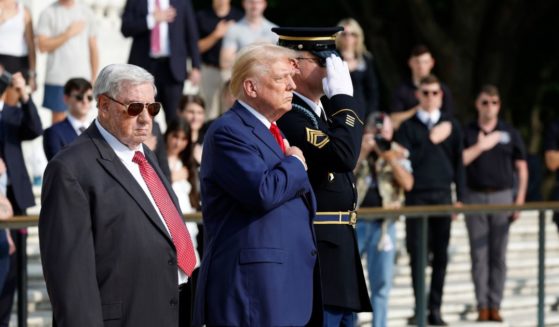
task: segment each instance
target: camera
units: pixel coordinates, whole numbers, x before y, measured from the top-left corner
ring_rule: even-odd
[[[378,133],[377,132],[374,136],[374,139],[378,148],[381,152],[387,151],[391,149],[391,143],[390,141],[385,139],[383,136]]]
[[[12,78],[12,74],[4,70],[0,75],[0,95],[2,95],[11,84]]]
[[[374,124],[375,130],[374,139],[379,150],[382,152],[386,151],[391,149],[391,141],[388,140],[384,138],[381,134],[381,133],[383,129],[385,117],[383,113],[380,113],[374,117]]]

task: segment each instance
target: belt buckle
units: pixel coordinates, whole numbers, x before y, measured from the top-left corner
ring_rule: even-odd
[[[349,214],[349,224],[353,226],[355,229],[355,227],[357,220],[357,213],[354,211],[350,211]]]

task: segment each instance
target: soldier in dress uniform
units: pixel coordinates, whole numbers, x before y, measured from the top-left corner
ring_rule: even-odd
[[[358,107],[353,96],[353,88],[347,64],[342,61],[335,47],[336,33],[343,31],[343,27],[331,27],[327,28],[272,28],[279,36],[278,45],[297,50],[297,67],[301,72],[294,77],[296,88],[292,102],[292,109],[278,120],[278,125],[290,143],[302,149],[307,161],[309,178],[317,199],[317,215],[314,222],[316,232],[323,290],[324,316],[324,326],[354,326],[356,317],[355,312],[371,312],[371,308],[357,246],[355,230],[357,194],[353,172],[359,156],[363,130],[363,119],[365,108]]]

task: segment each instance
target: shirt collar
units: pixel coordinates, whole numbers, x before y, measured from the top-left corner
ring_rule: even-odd
[[[96,126],[100,132],[102,136],[109,145],[120,159],[125,162],[132,162],[132,160],[136,151],[140,151],[144,155],[143,147],[141,144],[135,149],[132,150],[125,145],[121,142],[101,125],[96,118],[95,122]]]
[[[69,114],[67,117],[69,122],[75,131],[79,134],[79,128],[82,127],[87,128],[87,124],[80,121],[71,115]]]
[[[313,101],[301,94],[297,92],[292,92],[294,93],[300,97],[307,105],[311,107],[311,109],[315,112],[318,117],[321,117],[322,115],[321,116],[323,109],[320,99],[318,103],[313,102]]]
[[[252,107],[246,103],[240,100],[238,100],[239,103],[252,114],[261,122],[265,125],[268,130],[271,126],[271,122],[265,117],[260,113],[257,111]]]
[[[4,108],[5,102],[2,100],[0,100],[0,112],[2,112]]]
[[[417,112],[417,116],[420,121],[425,124],[430,120],[434,123],[437,123],[441,117],[441,113],[439,109],[436,110],[432,112],[428,112],[420,108],[419,108]]]

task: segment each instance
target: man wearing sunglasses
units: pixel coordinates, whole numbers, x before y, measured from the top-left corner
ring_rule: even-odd
[[[528,183],[528,172],[525,147],[519,132],[499,118],[501,103],[498,89],[493,85],[485,85],[478,94],[475,103],[479,118],[465,127],[463,160],[466,167],[467,185],[464,202],[471,204],[524,204]],[[470,250],[472,262],[472,273],[478,310],[478,321],[502,321],[500,310],[506,278],[506,256],[510,223],[519,218],[519,212],[509,213],[504,212],[491,214],[470,214],[465,218],[470,242]],[[517,177],[517,185],[513,184]]]
[[[435,60],[430,51],[425,45],[419,44],[412,49],[408,62],[411,74],[411,76],[396,87],[392,97],[389,112],[394,123],[396,130],[403,121],[407,120],[415,114],[417,110],[417,106],[419,102],[415,94],[421,79],[425,77],[431,73],[435,65]],[[443,83],[439,83],[443,91],[443,98],[441,106],[441,111],[452,115],[454,110],[453,99],[449,88]]]
[[[462,133],[459,123],[447,113],[441,111],[443,92],[439,81],[434,75],[428,75],[420,80],[416,94],[419,104],[416,114],[409,119],[403,122],[395,137],[396,141],[409,150],[414,180],[414,184],[411,190],[405,193],[405,205],[448,205],[452,204],[451,191],[451,184],[455,183],[457,201],[462,201],[464,178],[464,168],[462,160]],[[451,217],[447,216],[427,217],[428,231],[428,242],[432,256],[432,271],[428,304],[429,313],[428,318],[428,324],[438,326],[447,326],[441,316],[440,308],[442,303],[443,289],[448,259],[447,250],[450,238]],[[406,217],[406,247],[410,257],[414,294],[416,299],[424,294],[418,294],[418,250],[421,239],[420,219],[413,217]],[[414,315],[408,322],[413,325],[417,323]]]
[[[67,106],[68,116],[62,121],[54,124],[50,127],[45,129],[43,139],[43,146],[46,157],[49,161],[63,148],[75,140],[89,125],[88,116],[93,99],[92,86],[90,82],[82,78],[72,78],[65,83],[64,88],[64,101]]]
[[[153,119],[160,111],[162,105],[154,100],[156,91],[153,76],[138,66],[123,64],[106,66],[100,73],[92,91],[97,102],[98,118],[74,142],[49,161],[44,176],[39,229],[41,256],[47,288],[52,305],[55,323],[66,326],[101,326],[109,324],[126,326],[189,326],[190,319],[189,304],[192,272],[196,264],[196,259],[188,232],[179,212],[179,205],[170,185],[157,164],[155,156],[143,143],[151,134]]]
[[[279,36],[279,45],[297,50],[297,66],[300,73],[294,77],[297,88],[293,94],[292,110],[278,120],[278,124],[291,144],[300,147],[307,159],[309,178],[317,199],[317,215],[314,222],[318,243],[318,251],[323,288],[324,310],[324,326],[354,326],[355,312],[370,312],[371,308],[356,240],[355,233],[357,194],[353,172],[359,156],[363,130],[363,117],[365,108],[358,106],[353,94],[353,87],[347,63],[343,62],[336,50],[336,33],[342,31],[343,27],[329,28],[272,28]]]

